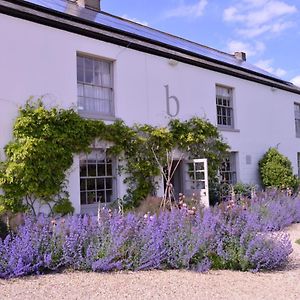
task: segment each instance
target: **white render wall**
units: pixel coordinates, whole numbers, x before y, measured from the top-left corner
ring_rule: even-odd
[[[30,96],[38,97],[44,95],[44,101],[48,106],[57,105],[67,108],[76,106],[77,96],[76,58],[78,52],[114,60],[114,96],[116,117],[123,119],[129,125],[135,123],[147,123],[155,125],[165,125],[169,119],[166,110],[166,92],[165,85],[169,86],[170,96],[176,96],[180,102],[180,111],[178,117],[183,120],[195,116],[208,118],[212,123],[216,123],[215,85],[220,84],[234,88],[234,104],[235,126],[238,132],[222,131],[224,137],[234,151],[238,151],[238,182],[258,183],[257,162],[269,147],[278,145],[278,149],[292,161],[295,174],[297,170],[297,152],[300,152],[300,139],[295,137],[294,113],[293,102],[300,102],[300,96],[259,84],[182,63],[172,66],[168,63],[168,59],[144,53],[30,22],[0,14],[0,80],[1,84],[0,95],[0,142],[1,158],[3,158],[3,148],[11,138],[12,125],[17,113],[18,106],[23,105]],[[78,213],[80,210],[78,156],[74,156],[74,163],[69,176],[71,198]],[[119,181],[118,188],[119,197],[125,193],[126,188]],[[246,155],[251,155],[251,164],[246,164]]]

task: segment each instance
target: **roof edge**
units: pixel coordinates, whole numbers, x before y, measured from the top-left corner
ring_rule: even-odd
[[[300,88],[287,81],[282,80],[223,62],[176,47],[169,45],[120,30],[99,24],[74,16],[57,11],[28,2],[19,0],[0,0],[0,13],[5,14],[48,26],[62,30],[72,32],[92,38],[112,43],[143,52],[168,58],[172,58],[182,62],[200,67],[236,77],[274,87],[300,95]],[[94,28],[101,32],[96,33],[91,29]],[[38,12],[42,12],[47,15],[43,16]],[[53,18],[60,18],[54,21]],[[87,28],[86,24],[91,28]]]

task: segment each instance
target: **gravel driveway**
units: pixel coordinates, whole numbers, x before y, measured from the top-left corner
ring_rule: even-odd
[[[286,269],[281,271],[260,273],[256,274],[231,271],[212,271],[206,274],[201,274],[188,271],[172,271],[124,272],[105,274],[76,272],[39,276],[34,276],[6,281],[0,279],[0,300],[9,299],[89,299],[208,299],[274,299],[279,300],[300,299],[300,245],[293,242],[300,237],[300,224],[295,224],[287,230],[290,234],[294,249],[290,263]]]

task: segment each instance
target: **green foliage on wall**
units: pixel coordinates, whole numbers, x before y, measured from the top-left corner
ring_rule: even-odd
[[[262,182],[263,186],[267,188],[272,187],[281,189],[285,189],[289,188],[292,189],[296,189],[299,183],[298,179],[293,173],[293,169],[291,163],[288,158],[283,155],[275,148],[270,148],[265,154],[259,163],[259,169]]]
[[[164,165],[165,153],[174,149],[178,149],[193,158],[205,157],[209,160],[209,178],[215,178],[219,166],[228,147],[222,140],[215,126],[206,121],[196,117],[184,122],[175,119],[170,121],[167,127],[155,127],[148,125],[136,125],[132,127],[127,126],[122,120],[117,120],[111,124],[106,124],[100,120],[91,120],[83,119],[72,109],[45,108],[41,100],[35,102],[29,102],[19,111],[19,115],[13,127],[14,140],[5,147],[6,160],[0,164],[0,186],[5,193],[0,198],[0,205],[13,212],[24,211],[30,209],[34,212],[35,203],[49,206],[52,211],[64,214],[73,211],[66,190],[66,174],[72,165],[74,153],[88,152],[92,143],[95,139],[111,142],[113,146],[108,149],[109,153],[119,157],[120,162],[120,171],[126,175],[125,183],[128,187],[127,194],[124,199],[127,207],[134,207],[150,193],[155,193],[155,177],[161,173],[156,158]]]
[[[2,203],[9,210],[14,212],[23,211],[29,208],[34,212],[34,206],[37,202],[50,206],[51,203],[57,204],[66,198],[65,185],[66,185],[65,178],[67,171],[73,163],[73,154],[88,150],[88,146],[94,138],[92,130],[93,124],[88,121],[82,122],[82,119],[72,110],[66,110],[54,108],[47,110],[39,99],[36,104],[28,102],[25,107],[20,109],[18,117],[14,125],[13,130],[14,140],[5,147],[6,159],[1,165],[0,176],[0,185],[5,193],[2,197]]]

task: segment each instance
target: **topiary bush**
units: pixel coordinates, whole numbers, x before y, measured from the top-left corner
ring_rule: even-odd
[[[275,148],[270,148],[265,154],[259,163],[259,170],[262,183],[265,188],[291,189],[294,190],[299,186],[299,181],[297,177],[293,174],[293,170],[292,165],[288,158],[283,155]]]

